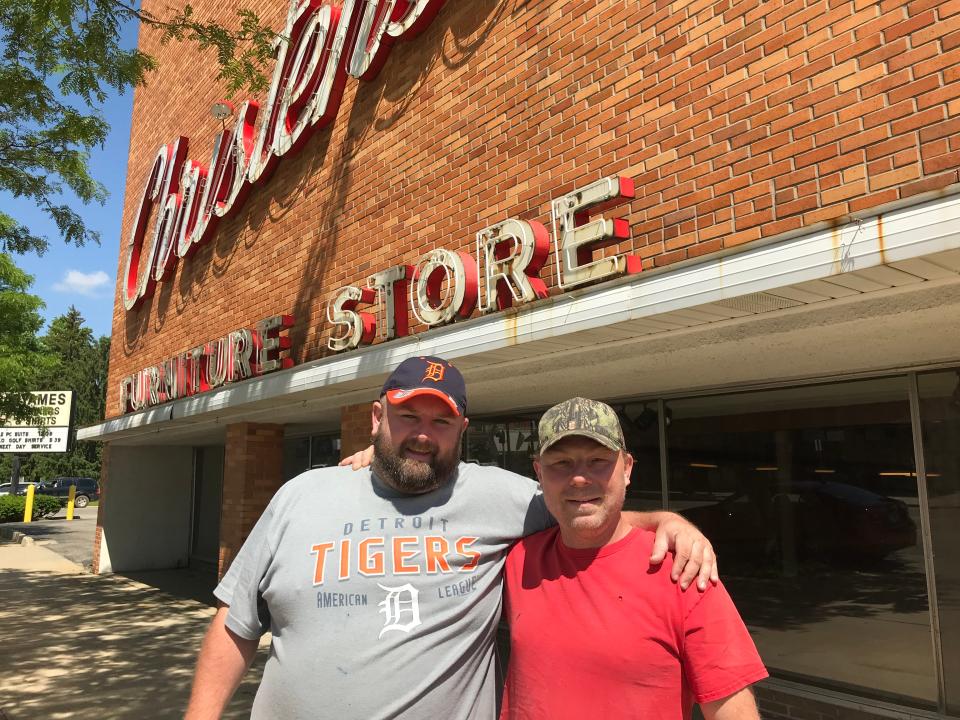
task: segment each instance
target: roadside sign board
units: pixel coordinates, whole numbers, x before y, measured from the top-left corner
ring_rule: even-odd
[[[73,391],[42,391],[30,393],[31,401],[38,409],[42,415],[41,424],[22,422],[4,419],[0,420],[0,453],[17,453],[66,452],[68,448],[73,406]]]

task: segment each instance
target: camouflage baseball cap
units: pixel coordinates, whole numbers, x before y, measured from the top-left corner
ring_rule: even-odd
[[[615,451],[625,450],[625,443],[620,423],[615,411],[607,404],[589,399],[576,397],[558,404],[546,411],[540,420],[538,428],[541,454],[557,441],[570,436],[582,436],[593,440]]]

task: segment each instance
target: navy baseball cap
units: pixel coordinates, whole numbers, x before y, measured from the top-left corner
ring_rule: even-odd
[[[463,416],[466,411],[466,391],[464,379],[458,370],[446,360],[433,356],[421,356],[405,359],[389,377],[382,388],[381,396],[385,395],[390,403],[396,405],[418,396],[431,395],[439,398],[448,404],[456,415]]]

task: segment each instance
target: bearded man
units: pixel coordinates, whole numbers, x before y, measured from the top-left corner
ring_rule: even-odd
[[[388,379],[372,409],[374,448],[371,467],[357,473],[346,467],[308,471],[280,487],[214,593],[221,605],[203,641],[187,716],[188,720],[218,718],[253,658],[261,635],[270,630],[273,642],[250,716],[255,720],[297,718],[495,718],[496,707],[494,635],[500,613],[503,563],[512,542],[553,524],[536,484],[511,472],[459,462],[462,436],[467,426],[465,385],[459,370],[437,357],[416,357],[403,361]],[[631,516],[638,525],[657,530],[661,559],[670,545],[693,555],[682,579],[687,583],[700,572],[702,585],[715,572],[711,546],[693,526],[669,512]]]

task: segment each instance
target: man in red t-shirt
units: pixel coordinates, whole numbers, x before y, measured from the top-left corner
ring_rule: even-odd
[[[586,718],[690,719],[693,702],[699,703],[706,720],[759,720],[750,685],[768,675],[754,645],[726,590],[718,583],[699,593],[686,593],[670,580],[670,559],[656,567],[649,563],[654,534],[630,527],[620,516],[633,463],[615,413],[608,405],[576,397],[547,410],[539,424],[541,447],[535,467],[548,508],[560,526],[523,538],[511,550],[506,563],[506,616],[510,626],[512,648],[500,720]]]

